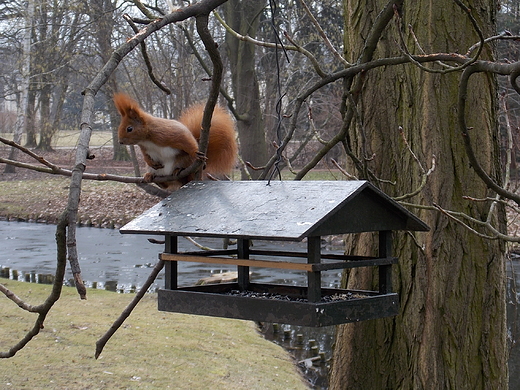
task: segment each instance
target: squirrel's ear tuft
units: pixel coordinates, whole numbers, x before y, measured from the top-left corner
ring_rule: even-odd
[[[123,93],[116,93],[113,98],[116,107],[121,116],[128,116],[132,118],[140,117],[141,110],[138,103],[128,95]]]

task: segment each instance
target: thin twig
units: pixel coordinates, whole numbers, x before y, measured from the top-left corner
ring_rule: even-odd
[[[156,280],[157,276],[164,266],[164,260],[159,260],[143,285],[139,291],[129,304],[117,319],[112,325],[108,331],[96,342],[96,346],[95,357],[97,359],[103,351],[104,347],[109,340],[113,335],[130,315],[134,309],[146,293],[155,280]]]
[[[44,157],[38,155],[29,149],[21,145],[20,144],[10,140],[3,137],[0,137],[0,142],[20,150],[21,151],[25,154],[26,154],[33,158],[42,164],[46,166],[52,170],[58,170],[60,169],[57,165],[53,164],[45,159]]]
[[[156,16],[152,14],[140,0],[132,0],[132,1],[136,6],[148,19],[153,20],[157,18]]]
[[[310,61],[317,74],[321,77],[326,77],[327,73],[322,70],[318,62],[314,56],[307,50],[297,45],[291,40],[289,38],[287,34],[284,35],[289,39],[294,46],[288,46],[284,45],[283,48],[281,45],[274,43],[260,41],[249,36],[240,34],[231,28],[215,10],[214,13],[217,19],[228,32],[236,38],[242,41],[252,43],[258,46],[270,48],[282,48],[286,50],[299,52],[307,57]]]
[[[428,177],[435,171],[436,165],[436,158],[434,154],[432,157],[432,161],[431,168],[426,172],[423,171],[423,173],[421,176],[421,182],[419,186],[413,191],[411,193],[400,195],[402,196],[396,197],[393,199],[396,201],[402,201],[409,198],[413,197],[420,193],[425,187],[426,186]]]
[[[29,304],[19,297],[5,286],[2,284],[0,284],[0,292],[2,292],[5,296],[16,304],[22,309],[29,312],[36,313],[37,313],[35,306]]]
[[[3,163],[43,173],[56,175],[60,175],[68,177],[72,176],[72,170],[68,169],[60,168],[47,168],[25,163],[2,158],[0,158],[0,163]],[[82,178],[87,180],[104,181],[114,181],[126,183],[142,183],[144,178],[140,177],[132,177],[101,173],[97,174],[91,173],[84,173]],[[168,181],[162,177],[161,177],[156,178],[161,181]]]
[[[343,169],[335,159],[331,159],[331,161],[341,173],[345,176],[350,180],[358,180],[358,178],[354,175],[349,174],[345,169]]]
[[[341,62],[345,67],[352,66],[334,47],[323,30],[321,26],[312,13],[304,0],[300,0],[300,4],[301,3],[307,15],[323,40],[325,44],[329,49],[335,58]]]
[[[495,235],[493,236],[487,235],[479,232],[468,225],[455,216],[458,215],[470,219],[474,222],[480,222],[472,218],[465,214],[461,213],[451,212],[444,209],[437,204],[433,202],[433,206],[439,210],[440,212],[459,224],[479,237],[490,240],[495,240],[501,238],[502,234],[497,231],[489,225],[484,222],[482,222],[483,225],[492,230],[494,230]],[[517,241],[520,242],[520,236]]]
[[[184,238],[195,246],[202,250],[207,251],[209,251],[216,250],[204,245],[203,245],[199,243],[191,237],[187,236],[183,236]]]
[[[171,90],[165,86],[161,84],[161,82],[155,77],[150,59],[148,55],[145,41],[142,41],[140,45],[143,58],[148,71],[148,74],[151,80],[157,87],[163,91],[168,95],[171,95]],[[136,34],[140,31],[135,24],[132,19],[128,14],[124,14],[123,17],[125,19]]]
[[[59,175],[70,177],[73,175],[73,170],[62,168],[52,163],[43,157],[36,154],[24,147],[0,136],[0,141],[6,144],[17,148],[32,157],[45,166],[44,167],[18,161],[7,159],[0,157],[0,163],[3,163],[26,169],[48,174]],[[102,181],[112,181],[137,184],[143,188],[146,184],[142,177],[132,177],[101,173],[83,173],[82,178],[87,180]],[[174,181],[186,175],[172,175],[170,176],[156,176],[153,180],[154,183],[158,183],[170,181]],[[168,194],[164,191],[152,193],[160,197],[164,197]],[[151,193],[153,192],[147,189],[147,192]]]

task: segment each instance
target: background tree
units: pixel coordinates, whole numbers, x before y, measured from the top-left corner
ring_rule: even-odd
[[[237,125],[240,143],[240,151],[242,159],[256,167],[261,167],[267,159],[267,151],[262,110],[260,104],[260,93],[256,71],[256,46],[249,42],[240,41],[230,34],[226,34],[226,49],[230,67],[233,93],[235,98],[236,110],[239,114]],[[252,4],[247,1],[226,2],[224,7],[226,20],[233,30],[244,35],[255,37],[257,32],[261,14],[265,7],[265,3],[261,1]],[[252,170],[251,174],[252,178],[257,178],[260,172]],[[248,179],[243,170],[242,179]]]
[[[463,136],[458,129],[457,106],[460,72],[442,73],[448,69],[444,64],[431,64],[428,72],[416,66],[395,67],[372,70],[348,84],[345,93],[349,101],[357,100],[356,113],[360,118],[348,131],[347,146],[357,157],[357,164],[349,163],[349,171],[372,181],[392,196],[408,194],[421,186],[421,178],[431,161],[438,160],[436,169],[421,192],[406,201],[419,205],[414,209],[431,228],[429,233],[413,236],[409,233],[399,234],[395,243],[395,253],[400,260],[394,280],[401,299],[401,313],[395,318],[341,326],[338,331],[331,384],[332,389],[400,388],[407,389],[449,388],[507,388],[505,337],[505,285],[503,244],[476,235],[447,217],[431,211],[431,205],[462,212],[479,220],[494,219],[500,225],[504,220],[503,209],[490,202],[475,202],[465,198],[484,199],[494,196],[467,162]],[[460,5],[448,0],[444,5],[404,2],[397,10],[402,17],[400,25],[389,23],[378,40],[373,58],[400,56],[398,28],[406,37],[405,43],[412,54],[465,51],[479,40],[477,32]],[[496,86],[492,76],[481,74],[472,78],[466,114],[479,162],[497,182],[501,182],[496,116]],[[388,18],[394,13],[386,1],[368,1],[364,3],[346,0],[344,4],[345,15],[345,56],[350,61],[367,60],[366,43],[358,38],[368,36],[377,22],[376,17],[386,7]],[[478,1],[472,3],[471,14],[486,37],[493,35],[496,5],[493,1]],[[353,272],[346,278],[349,286],[361,287],[373,283],[372,276]],[[360,254],[373,245],[371,236],[364,236],[350,246],[349,252]],[[481,59],[493,60],[493,47],[487,45]],[[406,150],[404,139],[408,141],[422,166]]]
[[[105,64],[109,59],[113,51],[112,46],[115,24],[114,17],[117,6],[116,1],[106,0],[95,0],[91,1],[86,1],[83,6],[88,14],[91,21],[91,30],[97,45],[99,58],[101,64]],[[111,97],[118,91],[116,72],[109,79],[104,88],[105,105],[108,109],[109,122],[112,133],[112,137],[113,159],[117,161],[128,160],[129,156],[125,146],[119,144],[117,137],[117,127],[120,119]]]
[[[41,122],[40,137],[37,149],[48,150],[52,148],[51,142],[54,135],[59,128],[61,112],[69,84],[68,78],[72,74],[68,69],[76,51],[78,41],[82,36],[83,16],[75,1],[65,7],[59,2],[39,2],[36,7],[35,18],[39,19],[35,29],[34,58],[32,70],[39,93],[39,107],[41,118],[45,118]]]
[[[24,14],[24,26],[22,46],[21,76],[20,101],[20,108],[18,112],[17,120],[13,138],[14,142],[21,143],[23,133],[23,129],[28,127],[28,118],[26,118],[29,111],[29,95],[31,60],[31,43],[32,29],[34,14],[34,5],[33,1],[28,1],[26,11]],[[9,155],[10,159],[15,160],[18,151],[16,148],[12,148]],[[6,173],[15,173],[15,167],[7,164],[4,171]]]

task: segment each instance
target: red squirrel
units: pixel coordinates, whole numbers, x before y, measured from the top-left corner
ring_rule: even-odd
[[[200,105],[193,106],[184,111],[178,121],[154,117],[142,110],[137,102],[124,93],[116,93],[114,97],[114,103],[122,118],[118,131],[119,143],[126,145],[138,145],[150,170],[144,177],[144,182],[152,182],[156,176],[166,176],[178,174],[184,169],[190,166],[197,158],[201,158],[198,149],[204,106]],[[221,107],[216,106],[212,117],[208,147],[205,159],[204,179],[209,176],[222,177],[230,173],[236,163],[237,146],[234,121],[229,113]],[[160,187],[170,190],[175,190],[195,178],[190,175],[178,181],[157,183]]]

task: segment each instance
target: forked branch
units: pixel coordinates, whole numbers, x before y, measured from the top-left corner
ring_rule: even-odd
[[[43,304],[35,306],[26,303],[3,285],[0,284],[0,291],[8,298],[17,304],[21,309],[38,314],[37,318],[33,326],[26,334],[26,335],[7,351],[0,351],[0,358],[8,358],[12,357],[19,351],[25,347],[44,327],[44,323],[47,316],[54,304],[60,297],[64,279],[67,259],[66,236],[66,230],[68,222],[68,217],[65,211],[60,218],[56,230],[57,258],[57,263],[52,291]]]

